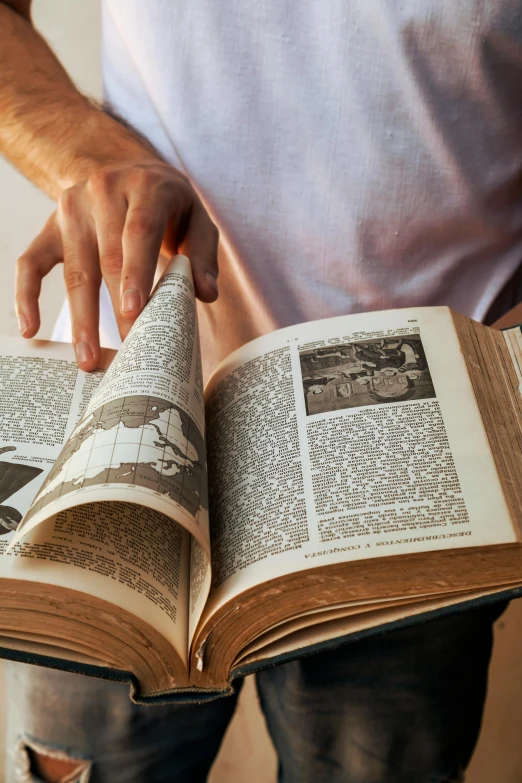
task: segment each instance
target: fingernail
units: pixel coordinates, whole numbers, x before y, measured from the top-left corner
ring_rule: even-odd
[[[218,285],[216,276],[211,272],[206,271],[208,272],[205,273],[205,278],[210,285],[212,286],[216,293],[218,293]]]
[[[22,335],[26,334],[25,333],[29,328],[29,323],[27,319],[24,315],[20,314],[18,314],[18,325],[21,336]]]
[[[141,297],[139,291],[136,289],[129,289],[123,293],[121,300],[121,311],[124,313],[135,311],[140,309],[141,301]]]
[[[81,342],[75,345],[75,352],[78,365],[79,364],[83,364],[88,362],[92,360],[94,355],[92,350],[90,344],[86,342]]]

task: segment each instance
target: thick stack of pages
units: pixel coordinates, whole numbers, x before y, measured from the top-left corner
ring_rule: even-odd
[[[518,593],[522,583],[522,336],[519,328],[500,333],[442,307],[417,308],[347,316],[290,327],[258,338],[224,360],[203,389],[194,291],[188,258],[176,256],[118,354],[105,351],[101,371],[88,375],[77,370],[70,345],[3,339],[0,350],[0,656],[131,682],[133,699],[145,702],[213,698],[241,674],[354,638]]]

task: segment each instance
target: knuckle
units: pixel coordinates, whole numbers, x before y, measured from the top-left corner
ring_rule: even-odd
[[[163,170],[155,168],[148,168],[146,169],[139,169],[141,176],[141,183],[148,188],[153,188],[161,184],[165,179],[165,173]]]
[[[175,172],[176,172],[176,176],[180,181],[181,183],[187,187],[192,191],[193,189],[189,179],[187,175],[186,175],[182,172],[176,169]]]
[[[164,167],[156,173],[155,178],[159,191],[170,197],[174,195],[179,196],[188,197],[192,200],[195,196],[195,192],[188,178],[176,170],[169,167]]]
[[[177,181],[166,182],[160,192],[164,200],[168,206],[168,210],[171,215],[188,217],[195,204],[196,198],[195,194],[190,185],[186,185]]]
[[[97,171],[91,175],[87,183],[87,187],[91,194],[96,197],[107,197],[110,193],[113,182],[113,173],[105,171]]]
[[[107,248],[100,257],[101,266],[104,272],[109,275],[115,275],[120,273],[123,265],[123,255],[122,248]]]
[[[180,206],[183,204],[192,206],[197,200],[196,194],[190,182],[189,181],[178,180],[180,181],[174,181],[172,190],[174,196],[179,202]]]
[[[86,270],[76,267],[70,267],[64,266],[64,281],[66,289],[69,292],[88,285],[92,282],[91,277]]]
[[[168,166],[167,170],[167,180],[174,182],[179,188],[180,186],[189,188],[191,191],[193,190],[192,185],[188,176],[178,169],[170,166]]]
[[[76,186],[74,186],[64,191],[60,196],[58,203],[58,210],[61,215],[66,218],[72,217],[76,214],[78,199],[78,190]]]
[[[86,317],[80,315],[76,312],[71,312],[72,341],[74,345],[84,341],[89,342],[91,337],[94,336],[92,325]]]
[[[157,220],[152,213],[144,210],[135,210],[130,216],[124,230],[126,236],[132,239],[141,239],[147,237],[156,232],[158,225]]]
[[[110,216],[106,216],[106,223],[103,227],[103,234],[98,234],[98,239],[103,241],[104,248],[103,253],[114,253],[119,252],[121,255],[121,243],[122,239],[123,223],[116,219]]]
[[[129,187],[133,190],[137,191],[149,189],[153,175],[147,170],[137,166],[135,166],[129,170],[127,177]]]

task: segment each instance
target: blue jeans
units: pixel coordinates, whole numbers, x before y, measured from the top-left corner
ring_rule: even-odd
[[[266,670],[257,675],[257,687],[270,735],[279,756],[279,783],[448,783],[462,780],[478,736],[486,690],[488,664],[492,646],[492,624],[506,604],[482,608],[367,639]],[[127,686],[11,662],[7,666],[8,739],[6,783],[27,783],[42,780],[37,771],[38,758],[49,756],[76,764],[77,772],[67,781],[82,783],[204,783],[236,705],[238,693],[202,705],[136,706],[130,702]]]

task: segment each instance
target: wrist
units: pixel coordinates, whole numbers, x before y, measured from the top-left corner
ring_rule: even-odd
[[[134,162],[146,163],[163,162],[159,153],[144,139],[127,127],[97,107],[87,103],[84,111],[78,113],[75,124],[77,128],[71,139],[70,149],[65,156],[54,182],[51,195],[58,198],[64,190],[78,183],[86,180],[97,171],[118,164],[124,165]]]

